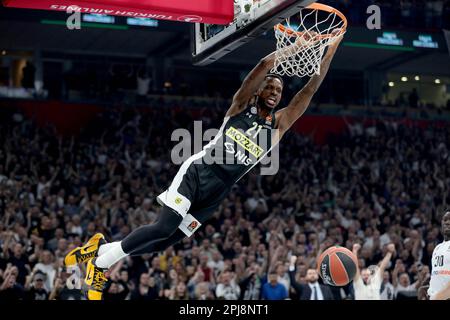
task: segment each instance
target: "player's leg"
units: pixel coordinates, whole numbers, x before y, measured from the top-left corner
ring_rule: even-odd
[[[158,239],[143,245],[129,253],[130,256],[135,256],[162,251],[173,245],[177,243],[186,237],[190,237],[198,228],[193,231],[187,231],[187,233],[183,232],[179,227],[168,239]],[[222,196],[207,207],[202,209],[197,209],[193,208],[194,212],[192,214],[188,214],[179,225],[187,225],[186,221],[190,222],[194,219],[202,225],[209,220],[217,209],[221,202],[224,196]],[[182,228],[185,230],[188,228]]]
[[[187,236],[178,228],[168,239],[159,239],[143,245],[135,249],[128,254],[131,256],[136,256],[158,252],[162,251],[175,244],[179,242]]]
[[[143,245],[135,249],[128,254],[131,256],[137,256],[145,254],[149,254],[162,251],[175,244],[179,242],[186,237],[190,237],[196,231],[185,233],[179,228],[167,239],[158,239]],[[202,224],[206,222],[213,214],[219,205],[215,205],[214,207],[209,208],[196,212],[191,215]]]
[[[98,252],[98,257],[95,262],[95,265],[104,269],[109,268],[118,261],[128,255],[135,250],[142,248],[156,241],[166,241],[177,230],[190,208],[191,202],[195,202],[195,196],[197,188],[197,171],[193,163],[195,159],[192,157],[184,162],[168,189],[157,197],[157,200],[163,207],[158,219],[154,224],[140,227],[133,232],[121,241],[101,246]]]
[[[115,242],[100,246],[98,256],[95,261],[96,266],[103,269],[109,269],[114,264],[123,258],[135,252],[135,250],[144,248],[148,245],[156,241],[167,241],[175,233],[182,220],[182,217],[172,209],[166,206],[164,206],[156,222],[150,225],[141,226],[133,231],[121,241]],[[146,254],[151,252],[142,252]]]
[[[157,197],[158,202],[163,206],[158,219],[154,224],[140,227],[134,231],[123,240],[100,246],[97,257],[88,261],[86,276],[85,281],[89,289],[87,293],[89,301],[93,299],[98,300],[102,299],[102,291],[107,280],[104,274],[105,270],[110,268],[114,264],[136,250],[135,254],[140,253],[146,253],[150,250],[167,247],[172,241],[165,243],[163,242],[149,248],[146,247],[151,243],[168,240],[177,230],[190,208],[191,203],[195,203],[195,196],[197,192],[197,170],[193,163],[196,158],[193,156],[184,162],[168,189]]]
[[[172,209],[167,206],[164,206],[157,221],[153,224],[139,227],[122,240],[100,246],[97,258],[89,260],[87,265],[85,282],[88,287],[87,296],[88,300],[101,300],[104,287],[107,281],[104,272],[117,262],[127,256],[133,251],[157,240],[167,240],[175,233],[183,218]]]
[[[206,191],[203,195],[205,200],[200,207],[205,206],[201,209],[197,206],[193,208],[194,212],[186,215],[183,219],[173,211],[179,217],[173,225],[174,219],[158,219],[157,223],[150,226],[140,227],[122,241],[101,246],[99,252],[101,256],[97,259],[108,258],[108,268],[117,261],[128,255],[134,256],[162,251],[180,241],[186,236],[191,237],[195,231],[213,215],[222,201],[229,192],[229,188],[220,188],[220,193],[212,192],[213,188],[208,190],[216,197],[208,200]],[[90,277],[96,279],[95,275],[97,274],[98,282],[98,289],[96,289],[96,281],[87,282],[91,288],[88,292],[89,299],[101,299],[101,292],[106,279],[103,275],[102,270],[89,261],[88,266],[88,271],[94,276]],[[159,228],[161,226],[168,227],[164,224],[172,225],[166,230],[172,230],[171,227],[176,226],[175,232],[169,231],[164,231],[166,236],[162,237],[149,237],[149,227]],[[217,182],[212,185],[218,186]],[[103,255],[103,250],[107,250]],[[192,224],[196,226],[191,228]],[[171,236],[167,236],[170,232]]]
[[[176,231],[168,238],[157,239],[150,242],[146,243],[139,247],[135,247],[129,254],[134,256],[135,255],[158,252],[164,250],[168,247],[175,244],[180,241],[185,237],[190,237],[198,230],[200,226],[210,219],[219,206],[230,191],[231,187],[226,185],[208,170],[204,168],[198,172],[199,182],[198,184],[200,196],[196,200],[196,202],[190,208],[190,213],[185,215],[183,219],[180,222]]]

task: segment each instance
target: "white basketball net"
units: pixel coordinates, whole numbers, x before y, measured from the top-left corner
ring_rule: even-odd
[[[296,76],[302,77],[316,74],[320,74],[320,66],[326,47],[333,42],[340,36],[344,34],[346,22],[334,12],[329,13],[318,9],[302,8],[300,12],[298,22],[291,24],[291,18],[287,19],[283,29],[275,27],[275,35],[277,42],[277,47],[274,67],[271,72],[279,75]],[[331,34],[336,29],[341,29],[340,33]]]

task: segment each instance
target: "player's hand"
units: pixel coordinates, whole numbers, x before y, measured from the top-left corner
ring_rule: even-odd
[[[295,50],[296,51],[300,48],[304,47],[308,47],[314,44],[315,41],[320,40],[320,36],[317,32],[313,31],[308,31],[304,32],[300,35],[298,35],[294,45],[287,47],[288,51],[286,51],[286,54],[291,55],[295,54]]]
[[[333,36],[337,36],[341,30],[340,28],[336,28],[334,29],[329,33]]]
[[[307,42],[311,41],[309,40],[316,41],[320,39],[320,35],[317,32],[313,31],[307,31],[303,33],[301,37],[298,38],[301,38],[296,41],[309,41]]]
[[[339,35],[339,34],[341,31],[341,29],[334,29],[331,33],[332,36],[336,36],[335,37],[329,45],[330,49],[337,49],[337,48],[342,40],[344,36],[344,34],[343,33]]]
[[[343,36],[344,33],[341,33],[343,34],[339,36],[339,35],[342,31],[342,29],[341,28],[337,28],[331,31],[333,32],[329,33],[334,37],[338,36],[336,37],[339,37],[336,39],[341,39],[338,41],[342,40]]]

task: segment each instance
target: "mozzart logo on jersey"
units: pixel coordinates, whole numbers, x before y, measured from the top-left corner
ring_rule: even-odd
[[[265,150],[255,143],[241,131],[231,126],[226,132],[226,136],[229,137],[238,144],[244,148],[244,149],[257,158],[259,158],[263,153],[264,151]]]
[[[279,161],[278,146],[272,147],[272,139],[275,137],[277,129],[268,129],[256,123],[246,131],[231,126],[220,132],[218,129],[209,129],[203,132],[202,121],[194,121],[193,137],[189,130],[185,129],[177,129],[172,133],[171,140],[178,142],[173,148],[171,154],[171,159],[174,164],[179,165],[186,161],[190,157],[195,155],[195,163],[226,165],[242,165],[250,169],[259,162],[261,165],[260,175],[273,175],[277,173],[279,168]]]

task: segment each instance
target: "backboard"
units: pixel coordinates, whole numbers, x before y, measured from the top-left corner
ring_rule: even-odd
[[[199,23],[193,24],[191,33],[192,35],[192,59],[194,65],[201,66],[209,64],[215,61],[244,44],[259,36],[269,29],[272,30],[273,26],[298,12],[300,8],[305,7],[316,1],[314,0],[234,0],[234,20],[228,25],[222,25]]]

